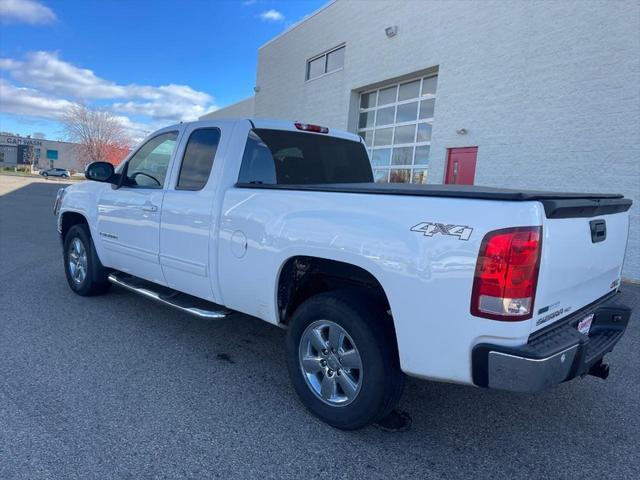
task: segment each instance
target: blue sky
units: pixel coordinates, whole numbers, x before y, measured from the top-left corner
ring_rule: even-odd
[[[191,1],[111,0],[96,1],[0,0],[0,130],[25,135],[43,131],[49,139],[61,138],[61,129],[57,120],[69,102],[83,101],[89,105],[109,109],[119,116],[134,138],[138,139],[147,131],[181,120],[190,120],[205,112],[250,96],[254,85],[258,47],[325,4],[328,0],[195,0]]]

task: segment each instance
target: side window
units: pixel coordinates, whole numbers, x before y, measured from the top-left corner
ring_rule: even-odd
[[[189,137],[183,158],[176,187],[177,190],[201,190],[206,185],[211,171],[221,134],[219,128],[206,128],[195,130]]]
[[[128,186],[142,188],[163,188],[169,164],[176,143],[178,132],[168,132],[159,135],[151,139],[138,150],[129,161],[127,174]]]
[[[250,131],[245,148],[238,180],[241,183],[268,184],[276,184],[276,171],[273,157],[270,149],[254,131]]]

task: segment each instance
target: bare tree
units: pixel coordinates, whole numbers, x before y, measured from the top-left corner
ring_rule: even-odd
[[[117,165],[126,155],[130,149],[131,141],[127,135],[121,121],[110,112],[106,110],[92,109],[82,104],[75,104],[65,111],[62,120],[66,137],[70,141],[78,144],[80,160],[83,169],[89,163],[96,161],[108,161]]]
[[[35,160],[35,148],[31,145],[29,145],[25,150],[23,160],[26,163],[30,166],[30,170],[33,171]]]

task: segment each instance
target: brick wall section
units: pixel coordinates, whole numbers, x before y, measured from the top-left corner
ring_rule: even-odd
[[[255,114],[259,117],[294,119],[354,130],[358,92],[376,83],[438,66],[439,75],[428,182],[442,183],[447,147],[479,146],[476,184],[549,190],[619,192],[633,199],[630,236],[624,276],[640,280],[640,4],[634,1],[535,2],[531,1],[491,2],[338,0],[297,26],[263,46],[259,52]],[[306,59],[344,42],[347,46],[344,70],[305,82]],[[398,25],[398,36],[388,39],[383,30],[389,25]],[[468,130],[467,136],[455,133],[461,127]]]

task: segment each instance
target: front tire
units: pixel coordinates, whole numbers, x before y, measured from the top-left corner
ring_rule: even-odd
[[[330,425],[345,430],[357,429],[383,418],[396,406],[400,398],[404,382],[404,375],[400,369],[393,326],[383,306],[365,296],[349,291],[321,293],[305,301],[295,312],[291,320],[286,341],[288,370],[294,387],[302,402],[311,412]]]
[[[98,257],[87,224],[80,224],[72,226],[64,238],[64,264],[67,281],[71,289],[80,296],[92,296],[106,292],[110,287],[107,277],[109,271],[103,267]]]

